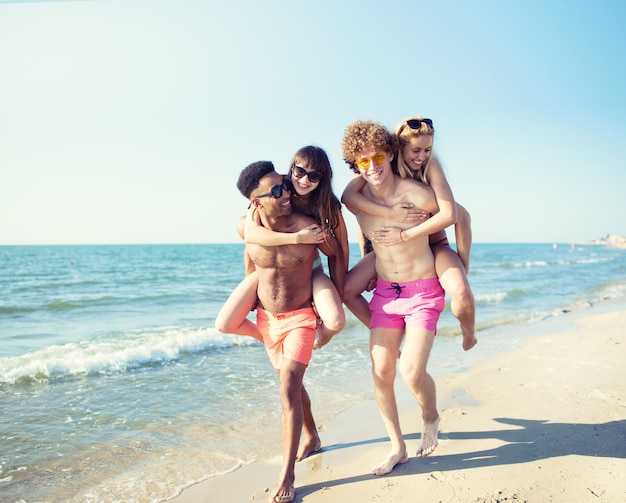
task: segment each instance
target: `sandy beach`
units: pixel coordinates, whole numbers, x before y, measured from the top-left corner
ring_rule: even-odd
[[[323,450],[298,464],[295,501],[308,503],[357,501],[396,502],[621,502],[626,501],[626,390],[624,367],[626,360],[626,300],[622,299],[583,313],[574,313],[553,324],[544,322],[544,333],[526,342],[522,347],[480,362],[467,372],[436,378],[441,421],[440,442],[434,454],[427,458],[415,458],[421,430],[420,412],[400,382],[396,385],[403,429],[409,447],[410,461],[383,478],[370,475],[371,468],[386,456],[389,445],[375,402],[370,402],[353,408],[339,415],[330,424],[320,425]],[[229,474],[209,479],[185,490],[171,502],[175,503],[267,501],[277,478],[280,461],[278,457],[247,465]]]

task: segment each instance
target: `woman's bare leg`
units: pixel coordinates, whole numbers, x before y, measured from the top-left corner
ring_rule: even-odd
[[[466,274],[469,272],[470,262],[470,254],[472,242],[471,217],[468,212],[464,207],[457,203],[457,211],[458,215],[457,222],[455,225],[455,237],[457,254],[458,254],[464,266]]]
[[[361,294],[369,288],[370,282],[376,278],[375,262],[376,258],[373,252],[366,255],[347,273],[344,288],[344,302],[346,306],[359,320],[369,328],[371,314],[367,300]]]
[[[257,300],[257,291],[258,279],[255,271],[244,278],[240,284],[236,287],[222,307],[215,320],[215,328],[221,332],[239,335],[245,335],[253,337],[259,341],[264,342],[255,323],[247,319],[247,316],[253,308]]]
[[[319,335],[319,339],[316,343],[316,349],[321,347],[330,341],[333,336],[344,328],[345,324],[345,314],[342,305],[341,299],[332,281],[323,271],[313,271],[312,282],[312,290],[314,305],[321,321],[318,331]]]
[[[473,294],[466,275],[465,268],[458,254],[448,245],[437,245],[432,247],[437,275],[443,288],[450,297],[452,314],[459,320],[463,339],[462,348],[466,351],[472,348],[477,342],[475,331],[475,303]]]

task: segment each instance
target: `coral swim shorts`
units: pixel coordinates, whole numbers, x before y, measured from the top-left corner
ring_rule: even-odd
[[[257,325],[263,339],[266,350],[274,368],[279,369],[283,358],[289,358],[308,366],[312,355],[317,325],[317,318],[313,309],[309,307],[285,313],[272,313],[257,307]]]
[[[391,328],[403,328],[407,326],[420,327],[435,332],[439,317],[445,306],[445,293],[442,288],[437,277],[401,283],[385,281],[378,279],[373,296],[369,304],[372,313],[370,328],[378,327]]]

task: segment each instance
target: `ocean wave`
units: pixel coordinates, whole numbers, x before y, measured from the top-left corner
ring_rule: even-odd
[[[495,293],[483,294],[475,295],[475,303],[499,303],[503,301],[508,296],[508,292],[497,292]]]
[[[626,282],[612,282],[602,286],[598,291],[597,297],[602,300],[621,297],[626,295]]]
[[[542,267],[546,267],[550,265],[551,264],[547,261],[543,260],[538,260],[534,261],[530,261],[513,263],[512,267],[517,268],[521,268]]]
[[[597,257],[599,258],[592,258],[582,259],[574,261],[575,264],[596,264],[610,262],[614,260],[607,258]]]
[[[101,285],[102,281],[92,280],[79,280],[58,282],[53,282],[43,283],[42,280],[41,275],[36,279],[38,280],[24,281],[22,286],[15,286],[11,285],[12,288],[11,293],[15,294],[28,293],[43,291],[54,290],[63,291],[64,289],[73,288],[97,286]]]
[[[0,315],[12,315],[17,314],[28,313],[36,311],[36,308],[30,307],[8,306],[0,306]]]
[[[181,297],[177,292],[172,293],[166,292],[167,293],[138,296],[134,296],[129,294],[123,295],[107,295],[87,297],[82,297],[76,296],[76,299],[56,300],[51,300],[45,303],[36,305],[32,304],[27,304],[20,306],[8,304],[0,307],[0,314],[13,315],[11,314],[31,313],[40,311],[49,312],[60,313],[77,310],[115,306],[122,306],[152,304],[156,305],[166,303],[179,302]]]
[[[590,265],[611,262],[615,259],[607,257],[594,257],[580,258],[572,257],[572,258],[553,260],[534,260],[510,262],[504,262],[491,267],[497,269],[528,269],[532,268],[543,267],[581,265]]]
[[[164,328],[158,330],[125,333],[123,337],[109,340],[85,341],[45,347],[16,357],[0,358],[0,384],[14,384],[45,381],[75,375],[91,375],[124,371],[146,365],[176,360],[186,353],[197,353],[212,349],[249,344],[251,339],[221,333],[212,328],[198,329]]]

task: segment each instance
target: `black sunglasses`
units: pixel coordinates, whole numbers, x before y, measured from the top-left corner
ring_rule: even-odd
[[[301,179],[306,175],[311,183],[316,183],[320,182],[323,177],[322,173],[314,170],[310,171],[305,170],[303,167],[294,164],[292,167],[292,172],[296,179]]]
[[[427,119],[411,119],[406,121],[406,123],[411,129],[416,130],[420,129],[422,123],[425,123],[429,128],[433,129],[433,123],[431,119],[425,118]]]
[[[282,198],[283,190],[290,192],[292,190],[291,185],[288,180],[284,178],[280,185],[276,185],[272,188],[270,192],[256,196],[255,198],[260,198],[264,197],[271,196],[276,199]]]

